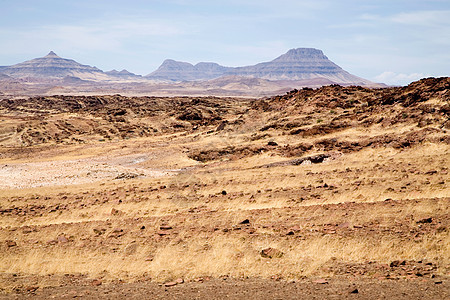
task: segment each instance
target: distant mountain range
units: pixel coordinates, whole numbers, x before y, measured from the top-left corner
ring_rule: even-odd
[[[105,72],[95,67],[81,64],[71,59],[62,58],[52,51],[48,55],[10,66],[0,66],[0,94],[17,90],[22,93],[27,90],[31,93],[56,92],[67,93],[75,91],[108,93],[113,92],[145,93],[149,91],[182,94],[191,94],[193,89],[198,93],[241,95],[263,95],[277,93],[294,88],[309,86],[314,87],[331,84],[373,86],[383,86],[349,73],[328,59],[321,50],[310,48],[293,49],[269,62],[263,62],[252,66],[234,67],[227,67],[211,62],[201,62],[195,65],[189,63],[166,59],[157,70],[145,76],[137,75],[125,70],[120,71],[114,70]]]
[[[374,84],[368,80],[358,77],[347,72],[327,58],[321,50],[310,48],[290,49],[288,52],[269,62],[265,62],[254,65],[234,68],[221,66],[215,63],[208,63],[202,62],[195,65],[188,63],[171,60],[167,60],[155,71],[144,77],[152,79],[179,81],[206,80],[213,79],[223,76],[234,76],[260,78],[271,80],[308,80],[316,78],[320,78],[327,79],[334,83],[345,84],[357,84],[361,85]]]

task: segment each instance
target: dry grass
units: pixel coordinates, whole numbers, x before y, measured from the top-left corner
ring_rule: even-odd
[[[328,235],[302,241],[275,240],[271,237],[264,236],[253,238],[216,236],[208,239],[192,238],[187,242],[172,243],[157,249],[147,248],[145,244],[133,243],[126,245],[120,250],[113,254],[100,251],[88,251],[81,249],[56,248],[50,253],[45,250],[35,249],[19,255],[6,255],[1,258],[1,273],[19,273],[43,275],[52,274],[83,273],[93,277],[101,276],[106,279],[123,278],[131,281],[146,276],[158,281],[165,281],[181,277],[192,279],[202,276],[218,277],[224,275],[236,277],[248,276],[253,277],[267,277],[279,275],[287,279],[296,279],[306,276],[329,276],[325,267],[332,261],[338,261],[364,264],[368,261],[375,261],[389,264],[394,258],[401,260],[422,260],[431,261],[441,266],[449,266],[448,250],[450,246],[450,236],[446,233],[428,237],[420,243],[408,240],[400,241],[396,238],[387,236],[381,238],[360,236],[352,238],[343,237],[337,238]],[[266,247],[276,248],[284,252],[283,258],[266,259],[260,256],[259,252]],[[441,267],[438,274],[445,274],[449,269]],[[152,261],[147,260],[152,256]]]
[[[243,123],[215,132],[215,126],[126,140],[101,142],[95,141],[79,145],[28,146],[28,154],[3,148],[5,155],[0,158],[0,166],[26,163],[63,165],[69,161],[83,160],[88,166],[97,161],[119,168],[130,167],[129,158],[146,157],[131,167],[170,172],[165,176],[119,180],[106,176],[90,183],[60,186],[52,174],[36,169],[34,175],[45,176],[50,185],[42,187],[0,190],[0,242],[0,273],[18,273],[28,276],[79,274],[106,280],[138,281],[144,278],[161,281],[182,277],[188,280],[203,276],[264,277],[279,276],[286,279],[316,276],[334,276],[338,267],[355,276],[354,264],[361,276],[375,277],[381,274],[370,265],[383,266],[395,260],[430,261],[436,268],[434,275],[448,275],[450,270],[449,200],[448,169],[450,162],[450,148],[448,144],[428,141],[400,149],[388,146],[366,147],[357,151],[342,151],[334,159],[320,164],[261,167],[270,163],[295,159],[280,151],[268,150],[250,155],[220,156],[205,162],[195,161],[188,156],[198,150],[219,150],[229,147],[263,147],[273,140],[281,147],[303,143],[313,144],[325,138],[356,140],[393,133],[403,135],[416,127],[410,123],[384,127],[380,125],[354,127],[328,134],[304,137],[288,134],[282,129],[258,130],[266,124],[276,121],[283,112],[278,111],[244,116]],[[285,115],[286,122],[309,117],[313,120],[330,117],[325,113],[312,110],[311,114]],[[282,258],[261,258],[260,251],[268,246],[284,252]],[[325,151],[315,146],[302,155],[337,152],[337,150]],[[76,164],[63,169],[65,176],[75,175]],[[160,225],[173,225],[169,233],[160,234]],[[417,223],[423,219],[432,217],[432,223]],[[15,241],[18,245],[7,247],[6,240]],[[59,235],[66,237],[67,241],[55,242]],[[246,219],[251,220],[249,225],[239,224]],[[123,234],[115,235],[115,229],[123,230]],[[172,117],[161,124],[175,121]],[[286,234],[295,227],[294,234]]]

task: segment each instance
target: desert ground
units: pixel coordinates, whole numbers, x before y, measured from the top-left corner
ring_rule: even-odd
[[[4,98],[0,102],[0,298],[111,298],[200,299],[207,298],[336,299],[444,299],[450,297],[450,196],[449,179],[450,157],[450,78],[428,78],[404,87],[376,89],[332,85],[316,89],[305,88],[270,98],[198,97],[57,96]]]

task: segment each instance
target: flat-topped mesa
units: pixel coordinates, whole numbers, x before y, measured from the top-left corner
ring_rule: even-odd
[[[224,75],[230,68],[222,66],[216,63],[210,62],[201,62],[194,65],[190,63],[186,62],[177,61],[170,59],[166,59],[157,70],[146,76],[147,78],[164,80],[179,81],[186,81],[205,80],[217,78]]]
[[[350,74],[328,59],[321,50],[310,48],[298,48],[293,49],[271,61],[257,64],[257,65],[235,68],[232,73],[233,75],[257,77],[272,80],[299,80],[319,78],[325,78],[337,83],[360,83],[365,81],[360,78]]]
[[[297,49],[292,49],[290,50],[286,53],[273,60],[272,62],[292,62],[308,60],[328,60],[328,59],[323,53],[321,50],[313,48],[295,48]]]

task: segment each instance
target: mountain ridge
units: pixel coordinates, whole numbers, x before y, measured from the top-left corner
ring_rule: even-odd
[[[177,81],[184,81],[207,80],[216,78],[224,75],[227,70],[232,68],[222,66],[216,63],[212,62],[200,62],[194,65],[190,63],[186,62],[178,61],[171,59],[165,59],[158,69],[149,74],[145,76],[147,78],[164,80]]]
[[[134,74],[125,69],[119,70],[103,71],[98,68],[81,64],[72,59],[61,58],[51,50],[46,56],[29,60],[10,66],[0,67],[0,94],[17,95],[33,95],[59,93],[98,93],[102,94],[113,93],[125,93],[130,95],[147,93],[161,95],[214,95],[265,96],[283,93],[292,89],[307,87],[316,88],[321,86],[334,84],[345,85],[359,85],[367,87],[385,87],[386,85],[374,83],[368,80],[352,75],[328,59],[321,50],[310,48],[298,48],[292,49],[270,61],[248,66],[238,67],[226,67],[214,62],[200,62],[196,64],[166,59],[157,70],[145,76]]]
[[[370,84],[373,82],[351,74],[340,67],[325,56],[321,50],[313,48],[296,48],[290,50],[271,61],[259,63],[254,65],[239,67],[228,67],[222,66],[216,63],[207,63],[201,62],[195,65],[185,62],[166,59],[157,70],[145,76],[147,78],[160,80],[177,81],[206,80],[213,79],[223,76],[235,76],[260,78],[270,80],[307,80],[317,78],[323,78],[339,84]],[[205,68],[199,68],[200,65],[205,65]]]
[[[40,77],[63,78],[67,76],[74,76],[79,77],[88,74],[103,74],[103,71],[95,67],[81,64],[73,60],[60,57],[54,52],[50,51],[46,56],[29,60],[27,61],[10,66],[5,66],[0,69],[0,72],[11,77]]]

